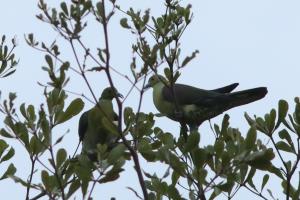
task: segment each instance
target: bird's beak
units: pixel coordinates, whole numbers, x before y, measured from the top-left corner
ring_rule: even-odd
[[[121,94],[117,92],[117,94],[116,95],[121,98],[123,98],[125,97]]]
[[[151,84],[147,83],[149,84],[147,84],[142,88],[145,90],[149,89],[150,87],[151,89]]]

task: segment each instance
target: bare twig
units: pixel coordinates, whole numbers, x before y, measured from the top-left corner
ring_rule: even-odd
[[[28,186],[27,184],[26,194],[26,198],[24,199],[29,200],[29,197],[31,185],[33,177],[35,167],[36,157],[34,156],[30,156],[31,164],[31,170],[29,178],[27,182]]]

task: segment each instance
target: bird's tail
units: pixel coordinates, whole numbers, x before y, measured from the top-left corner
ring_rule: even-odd
[[[258,100],[264,98],[267,93],[268,92],[266,87],[260,87],[256,88],[240,91],[232,93],[227,94],[230,98],[229,108],[228,109],[238,106],[244,105]]]

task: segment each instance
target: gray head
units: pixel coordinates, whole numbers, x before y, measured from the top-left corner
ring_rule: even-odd
[[[116,88],[108,87],[104,89],[101,95],[100,99],[112,100],[114,98],[119,97],[123,98],[123,95],[118,92]]]
[[[148,81],[147,85],[145,85],[144,89],[146,89],[152,87],[158,83],[163,82],[161,81],[167,82],[165,78],[166,77],[160,76],[162,75],[158,75],[154,74],[156,75],[151,76]]]

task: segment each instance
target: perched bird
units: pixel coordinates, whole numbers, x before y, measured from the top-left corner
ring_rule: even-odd
[[[124,97],[111,87],[107,87],[109,88],[104,89],[100,98],[97,104],[91,109],[83,113],[80,118],[78,132],[80,141],[82,141],[82,152],[87,154],[91,160],[96,161],[96,154],[97,144],[106,144],[109,150],[116,146],[118,140],[119,140],[116,122],[118,119],[118,115],[114,112],[113,107],[112,100],[117,97]]]
[[[220,88],[213,90],[206,90],[182,84],[174,84],[173,88],[165,85],[170,85],[163,76],[157,75],[153,75],[148,81],[148,83],[145,88],[153,87],[153,100],[156,107],[161,114],[173,120],[186,124],[190,127],[190,130],[197,130],[201,123],[214,117],[232,108],[253,102],[262,98],[267,94],[267,87],[261,87],[230,93],[239,85],[236,83]]]

